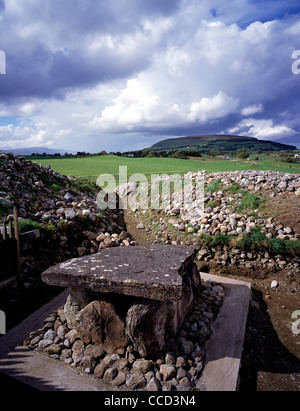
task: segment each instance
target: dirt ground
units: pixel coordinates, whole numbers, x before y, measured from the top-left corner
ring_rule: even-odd
[[[292,319],[293,312],[298,311],[300,320],[300,272],[290,276],[287,269],[268,275],[264,274],[237,271],[233,274],[224,269],[216,274],[251,282],[252,286],[252,297],[249,309],[240,377],[239,391],[300,391],[300,321],[298,326],[299,334],[295,334],[292,325],[298,318]],[[150,244],[153,239],[145,230],[140,230],[136,228],[138,221],[134,215],[126,213],[125,218],[128,231],[139,244]],[[299,208],[290,208],[286,215],[290,224],[299,223],[298,218]],[[274,279],[280,285],[275,289],[271,289],[271,284]],[[273,198],[273,208],[277,206]]]
[[[278,219],[284,225],[294,229],[295,232],[300,233],[300,198],[296,196],[292,193],[281,193],[277,196],[273,198],[267,197],[266,203],[264,207],[264,213],[269,217],[274,217]]]

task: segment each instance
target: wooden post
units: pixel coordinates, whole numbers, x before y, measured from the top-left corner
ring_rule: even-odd
[[[6,239],[6,219],[3,219],[3,223],[2,238],[5,239]]]
[[[17,278],[19,285],[22,281],[21,269],[20,262],[20,237],[18,221],[18,212],[16,207],[14,207],[14,236],[16,240],[17,246]]]
[[[8,228],[8,234],[9,238],[12,238],[13,237],[13,233],[12,220],[10,217],[8,223],[9,223]]]

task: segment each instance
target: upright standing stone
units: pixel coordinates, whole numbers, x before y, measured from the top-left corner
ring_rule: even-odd
[[[128,310],[126,320],[126,333],[130,338],[134,346],[135,351],[139,353],[142,358],[150,358],[152,356],[165,349],[165,335],[166,323],[168,316],[167,304],[159,301],[144,300],[133,304]]]
[[[76,327],[76,316],[79,314],[80,310],[84,308],[91,300],[90,295],[87,291],[78,289],[72,289],[70,293],[64,306],[64,312],[68,327],[71,329],[75,329]]]
[[[116,311],[113,302],[103,298],[99,301],[94,301],[89,304],[78,314],[77,321],[77,331],[81,339],[87,344],[93,343],[107,353],[112,354],[112,353],[123,354],[128,343],[128,338],[125,334],[125,324]]]

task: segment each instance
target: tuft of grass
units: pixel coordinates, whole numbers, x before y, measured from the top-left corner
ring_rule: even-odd
[[[261,233],[259,229],[255,228],[257,229],[253,229],[251,233],[244,233],[244,234],[241,240],[238,244],[239,247],[246,251],[259,251],[264,250],[268,251],[272,255],[279,255],[289,257],[294,257],[300,255],[300,240],[284,240],[277,238],[267,239],[266,236]]]
[[[50,223],[51,224],[47,224],[45,227],[45,230],[50,233],[53,234],[56,232],[56,228],[55,225],[54,225]]]
[[[286,242],[280,239],[276,238],[272,239],[271,238],[269,242],[268,243],[268,247],[272,253],[277,254],[284,255],[287,253],[287,249]]]
[[[237,212],[246,212],[250,210],[251,211],[259,208],[264,204],[265,200],[265,199],[261,193],[257,195],[246,191],[241,199],[240,203],[237,208]]]
[[[53,191],[54,193],[58,193],[62,190],[65,189],[65,186],[61,184],[55,184],[57,183],[53,184],[52,184],[50,188],[52,192]]]
[[[238,246],[244,250],[249,251],[257,251],[262,248],[266,248],[267,244],[266,245],[267,239],[263,234],[262,234],[258,228],[254,228],[251,233],[244,233],[242,237],[242,238],[238,244]]]
[[[39,176],[38,176],[41,181],[47,186],[51,186],[51,181],[48,177],[43,174],[39,174]]]
[[[295,257],[300,255],[300,240],[290,241],[292,240],[284,240],[276,238],[272,239],[270,239],[268,243],[270,251],[274,254],[278,254],[284,256],[286,256]]]
[[[227,246],[230,242],[230,238],[226,235],[221,233],[215,236],[211,235],[200,234],[199,240],[201,243],[203,247],[207,247],[209,248],[216,247],[220,246],[221,247]]]
[[[221,180],[216,180],[212,182],[205,187],[205,192],[216,192],[222,189],[223,189],[224,186]]]
[[[240,185],[236,182],[233,182],[230,186],[226,188],[226,192],[230,194],[245,193],[246,193],[246,191],[241,189]]]
[[[18,221],[20,231],[23,232],[31,231],[36,229],[40,229],[42,226],[41,224],[37,222],[30,219],[25,219],[23,220],[19,220],[19,223]]]
[[[291,255],[295,257],[300,255],[300,240],[296,240],[294,241],[287,241],[286,246],[287,251],[289,255]]]
[[[7,164],[9,162],[6,160],[0,160],[0,167],[1,167]]]
[[[215,246],[221,246],[223,247],[228,245],[230,241],[229,237],[226,235],[221,233],[219,234],[213,238],[212,244],[213,248]]]
[[[216,201],[212,201],[208,202],[205,206],[207,207],[211,207],[212,209],[216,207],[217,203]]]

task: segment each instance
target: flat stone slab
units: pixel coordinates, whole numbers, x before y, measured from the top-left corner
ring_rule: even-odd
[[[201,391],[235,391],[238,389],[239,377],[239,372],[241,364],[248,313],[251,296],[251,283],[213,275],[200,272],[202,280],[207,281],[211,280],[222,285],[225,290],[223,303],[215,321],[212,325],[212,332],[206,346],[206,361],[203,373],[198,383],[197,388]]]
[[[50,268],[42,274],[42,280],[52,286],[60,286],[66,288],[77,288],[102,293],[115,293],[168,302],[177,301],[181,299],[183,287],[183,277],[192,267],[195,255],[195,251],[193,247],[152,245],[150,246],[120,247],[107,249],[100,253],[73,259]]]

